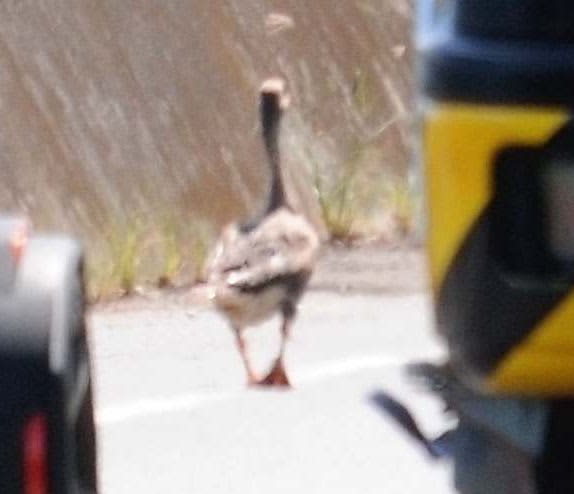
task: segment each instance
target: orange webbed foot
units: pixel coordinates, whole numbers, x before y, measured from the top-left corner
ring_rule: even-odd
[[[278,360],[274,365],[268,374],[263,378],[256,383],[260,386],[271,386],[287,388],[291,388],[292,386],[284,368],[282,361]]]

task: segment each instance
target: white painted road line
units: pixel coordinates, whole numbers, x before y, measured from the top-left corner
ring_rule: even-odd
[[[231,400],[241,395],[247,390],[243,388],[222,392],[199,392],[171,397],[160,397],[140,400],[125,404],[108,406],[96,412],[96,421],[102,425],[113,425],[139,418],[154,416],[170,413],[178,413],[187,412],[209,404]],[[292,372],[295,386],[315,383],[334,378],[361,372],[389,368],[399,368],[408,362],[408,359],[388,356],[362,356],[341,361],[329,362]]]

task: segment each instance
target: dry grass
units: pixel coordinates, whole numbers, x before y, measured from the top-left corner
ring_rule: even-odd
[[[147,287],[165,287],[198,281],[201,277],[203,269],[213,238],[212,230],[204,221],[192,221],[184,222],[165,215],[161,219],[136,217],[111,226],[105,236],[98,254],[89,252],[88,261],[88,292],[91,300],[95,301],[129,295]]]
[[[416,205],[417,199],[406,177],[391,174],[382,162],[381,152],[374,146],[356,145],[348,159],[328,174],[321,171],[317,165],[313,163],[313,188],[319,204],[322,219],[332,241],[349,244],[369,238],[384,238],[390,241],[404,238],[412,234],[416,226]]]

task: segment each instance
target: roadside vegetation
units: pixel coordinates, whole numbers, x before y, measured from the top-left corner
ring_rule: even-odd
[[[99,248],[91,250],[88,262],[88,290],[92,302],[130,295],[152,288],[165,288],[202,282],[206,262],[217,233],[213,227],[205,221],[185,221],[166,214],[161,219],[136,216],[113,224],[102,237]],[[390,245],[397,245],[411,236],[416,226],[416,209],[418,200],[411,190],[406,177],[392,175],[383,168],[365,165],[364,160],[372,161],[373,149],[358,147],[353,154],[332,173],[328,175],[320,172],[317,166],[313,167],[313,188],[329,242],[348,247],[374,242]]]
[[[330,241],[349,246],[359,243],[372,241],[397,242],[409,237],[413,233],[416,226],[416,215],[419,199],[411,188],[407,177],[394,175],[383,168],[370,170],[361,166],[364,150],[358,150],[349,160],[345,162],[331,175],[327,177],[315,167],[313,173],[313,187],[318,202],[322,220],[328,233]]]
[[[387,157],[384,141],[385,136],[405,115],[391,116],[375,129],[366,122],[377,121],[382,117],[378,114],[373,77],[360,68],[356,68],[350,82],[349,109],[364,126],[363,132],[352,138],[347,152],[341,161],[327,167],[310,158],[312,171],[314,193],[317,199],[322,219],[331,241],[346,245],[372,241],[398,242],[412,235],[417,225],[416,217],[420,207],[421,199],[410,182],[408,167],[403,163],[393,167],[392,158]]]
[[[88,293],[92,302],[130,295],[151,287],[164,288],[201,281],[204,267],[214,235],[208,224],[202,221],[192,221],[186,222],[167,216],[160,220],[140,216],[127,219],[110,227],[108,231],[102,238],[100,248],[88,257]]]

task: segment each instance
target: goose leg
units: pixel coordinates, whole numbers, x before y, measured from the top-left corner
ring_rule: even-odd
[[[291,387],[291,384],[285,370],[284,363],[284,355],[288,338],[289,340],[291,326],[294,318],[294,311],[283,311],[283,319],[281,329],[281,342],[279,354],[267,376],[258,382],[259,385],[270,386]]]
[[[248,385],[253,385],[258,383],[258,380],[253,370],[247,354],[245,341],[243,337],[242,328],[238,327],[233,327],[236,338],[236,343],[246,372]]]

